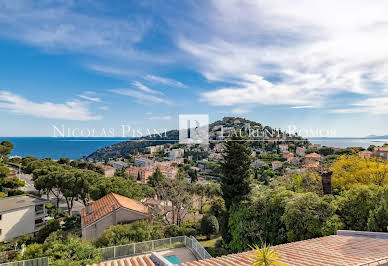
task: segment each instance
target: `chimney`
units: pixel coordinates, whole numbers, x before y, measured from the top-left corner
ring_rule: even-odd
[[[112,205],[112,213],[113,221],[113,225],[116,225],[117,224],[117,220],[116,211],[115,205]]]
[[[88,203],[86,206],[86,214],[88,215],[92,213],[93,211],[93,207],[92,203]]]
[[[326,194],[332,194],[332,177],[333,171],[329,170],[323,170],[319,172],[321,173],[322,181],[323,193]]]

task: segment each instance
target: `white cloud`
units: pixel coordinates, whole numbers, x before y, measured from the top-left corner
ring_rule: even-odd
[[[148,94],[141,91],[130,89],[113,89],[111,91],[117,94],[118,94],[131,97],[136,99],[140,102],[142,103],[144,102],[159,103],[170,104],[170,101],[166,99],[153,95]]]
[[[107,106],[101,106],[100,109],[104,111],[110,110],[109,109],[109,107]]]
[[[59,104],[58,103],[46,102],[39,103],[28,100],[20,96],[7,91],[0,91],[0,110],[8,111],[12,113],[28,115],[45,118],[65,120],[76,120],[81,121],[96,120],[100,120],[102,117],[94,115],[90,112],[86,103],[75,100]]]
[[[308,105],[302,106],[304,105],[300,106],[292,106],[291,109],[309,109],[316,108],[316,106]]]
[[[232,111],[233,114],[245,114],[250,112],[250,110],[246,108],[238,107],[237,108],[233,108]]]
[[[79,95],[77,96],[88,101],[97,102],[101,102],[101,99],[97,97],[93,97],[86,95]]]
[[[332,112],[337,113],[347,114],[348,113],[368,113],[377,115],[388,114],[388,97],[379,97],[375,98],[368,98],[363,101],[360,101],[353,104],[351,108],[338,109],[332,110]]]
[[[148,118],[150,120],[170,120],[173,118],[170,116],[153,116]]]
[[[135,72],[126,68],[122,67],[122,68],[104,65],[94,64],[87,64],[86,66],[95,71],[105,74],[113,76],[128,77],[135,75]]]
[[[184,84],[182,82],[171,79],[158,76],[148,74],[143,78],[146,80],[159,83],[170,86],[178,87],[182,88],[186,88],[187,86]]]
[[[147,93],[154,94],[163,94],[162,92],[151,89],[145,85],[140,82],[136,81],[132,83],[134,84],[133,85],[137,87],[140,90]]]
[[[268,1],[232,1],[214,0],[211,5],[212,10],[205,13],[213,16],[205,17],[198,13],[198,20],[203,24],[195,24],[203,29],[202,35],[188,34],[180,34],[178,44],[181,49],[193,57],[192,63],[208,80],[226,82],[234,84],[203,93],[201,98],[213,105],[235,105],[243,103],[274,104],[283,104],[299,106],[322,106],[329,97],[341,93],[349,93],[373,96],[383,92],[387,96],[388,90],[382,91],[381,87],[388,87],[388,34],[388,19],[385,11],[388,7],[388,1],[373,1],[351,0],[335,1],[305,0],[294,2],[278,0]],[[206,31],[203,25],[207,25]]]

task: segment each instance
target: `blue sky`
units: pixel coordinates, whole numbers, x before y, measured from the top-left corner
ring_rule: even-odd
[[[178,114],[209,114],[212,121],[228,116],[241,116],[278,128],[295,127],[303,132],[334,132],[335,136],[357,136],[388,134],[388,45],[388,19],[385,13],[388,4],[383,1],[314,1],[234,1],[215,0],[203,1],[73,1],[69,0],[51,1],[0,0],[0,122],[0,136],[52,136],[54,127],[100,129],[107,128],[120,128],[122,124],[136,128],[178,128]]]

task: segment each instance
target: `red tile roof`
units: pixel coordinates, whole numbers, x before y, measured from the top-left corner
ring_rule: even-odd
[[[314,153],[307,154],[305,157],[308,158],[320,158],[322,157],[318,154],[314,152]]]
[[[370,237],[333,235],[324,237],[285,244],[276,246],[278,252],[282,257],[280,261],[290,266],[301,266],[312,265],[319,266],[336,265],[340,266],[355,265],[372,261],[388,256],[388,239],[379,239]],[[181,264],[181,266],[219,266],[224,265],[239,266],[252,265],[253,261],[249,256],[253,251],[229,255],[211,259]]]
[[[388,147],[375,147],[374,150],[375,151],[388,152]]]
[[[98,264],[94,264],[91,266],[155,266],[155,265],[150,258],[150,255],[145,255],[143,256],[129,257],[116,260],[102,262]]]
[[[82,224],[84,227],[93,223],[108,214],[111,213],[113,208],[116,210],[122,207],[146,214],[148,212],[148,208],[141,203],[137,201],[114,193],[111,193],[92,203],[92,212],[87,215],[86,212],[86,208],[82,209],[81,216],[82,220]]]

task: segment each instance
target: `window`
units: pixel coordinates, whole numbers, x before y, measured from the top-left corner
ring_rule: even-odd
[[[0,222],[2,219],[2,214],[0,214]]]
[[[39,214],[43,213],[43,204],[39,205],[36,205],[35,208],[35,213],[38,214]]]
[[[35,220],[35,225],[43,223],[43,219],[41,218]]]

